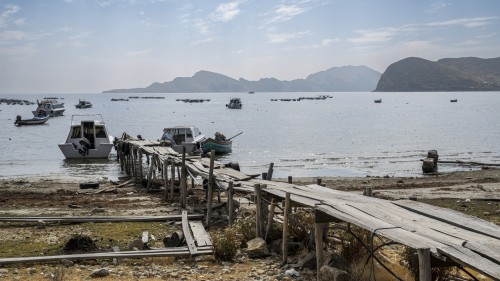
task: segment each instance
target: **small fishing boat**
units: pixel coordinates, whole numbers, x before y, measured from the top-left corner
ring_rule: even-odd
[[[382,99],[378,99],[373,101],[376,103],[382,103]]]
[[[173,150],[179,153],[183,153],[183,147],[186,147],[186,153],[191,154],[200,154],[203,152],[201,148],[201,144],[206,138],[199,130],[196,126],[175,126],[173,127],[164,128],[162,137],[161,138],[162,141],[169,141],[171,146]]]
[[[249,94],[254,94],[254,91],[250,91],[250,92],[247,93]]]
[[[104,122],[100,113],[93,115],[73,115],[71,121],[71,125],[69,133],[65,143],[59,144],[59,148],[67,159],[99,158],[108,158],[110,152],[113,146],[112,137],[109,136]]]
[[[40,101],[37,100],[38,108],[32,112],[35,117],[51,116],[49,117],[61,116],[63,115],[65,110],[64,103],[60,103],[57,98],[46,98]]]
[[[238,134],[230,138],[226,139],[226,137],[222,134],[220,132],[216,132],[215,134],[215,138],[210,138],[210,137],[201,142],[201,147],[204,153],[208,153],[212,150],[214,150],[216,154],[228,153],[231,152],[232,148],[232,139],[242,134],[244,132],[241,132]]]
[[[77,103],[75,106],[77,108],[82,109],[87,108],[91,108],[93,106],[90,102],[85,100],[79,99],[78,105]]]
[[[457,102],[459,100],[455,99],[451,99],[450,102]]]
[[[226,107],[230,109],[241,109],[242,107],[242,103],[240,98],[231,98],[229,104],[226,104]]]
[[[20,115],[17,115],[16,117],[16,121],[13,123],[17,126],[32,125],[40,125],[45,123],[50,117],[51,116],[35,117],[34,117],[30,119],[22,119]]]

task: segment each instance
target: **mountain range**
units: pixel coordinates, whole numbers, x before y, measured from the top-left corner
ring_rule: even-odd
[[[213,72],[203,70],[195,73],[193,77],[178,77],[169,82],[160,83],[156,82],[144,88],[118,89],[105,91],[102,93],[191,93],[214,92],[248,92],[252,91],[265,92],[320,92],[373,91],[376,87],[381,75],[381,73],[365,66],[345,66],[341,67],[334,67],[327,70],[311,74],[304,79],[297,79],[289,81],[284,81],[273,78],[263,78],[256,81],[251,81],[241,78],[237,80],[227,76]]]
[[[390,65],[382,75],[376,87],[376,91],[385,92],[413,92],[436,91],[500,91],[500,58],[494,58],[484,59],[475,57],[453,58],[446,58],[435,61],[431,61],[416,57],[410,57],[401,60]]]

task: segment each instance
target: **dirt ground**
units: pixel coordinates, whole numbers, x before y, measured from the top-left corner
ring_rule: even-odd
[[[118,186],[129,179],[123,179],[119,182],[100,180],[98,189],[80,189],[80,183],[88,182],[90,179],[54,177],[30,177],[28,178],[8,178],[0,179],[0,216],[53,216],[126,215],[135,216],[180,214],[181,209],[178,205],[165,202],[162,193],[146,193],[143,188],[130,184]],[[332,177],[321,178],[322,183],[331,188],[351,192],[361,193],[368,186],[373,188],[375,196],[390,199],[403,199],[415,197],[420,201],[453,209],[487,220],[500,225],[500,169],[483,169],[479,170],[407,178],[379,177],[348,178]],[[143,280],[291,280],[279,272],[280,257],[273,256],[264,260],[240,259],[234,263],[220,263],[208,257],[196,262],[192,260],[150,259],[132,260],[113,267],[113,274],[101,280]],[[118,240],[111,243],[110,230],[95,224],[61,225],[50,225],[43,229],[38,229],[32,224],[0,223],[0,253],[0,257],[27,256],[39,254],[57,254],[57,248],[72,235],[76,233],[90,234],[97,233],[101,236],[100,247],[109,247],[113,245],[125,245],[146,228],[158,238],[157,244],[161,247],[161,238],[165,231],[165,226],[175,229],[179,225],[159,223],[152,225],[127,226],[128,232],[122,229],[111,230],[124,233]],[[63,267],[59,264],[19,265],[0,266],[0,280],[88,280],[90,272],[104,265],[90,262]],[[314,280],[315,272],[310,270],[304,270],[296,280]],[[293,178],[295,184],[305,184],[316,183],[317,178]],[[50,247],[42,251],[32,242],[39,242]],[[62,273],[65,277],[57,279]]]

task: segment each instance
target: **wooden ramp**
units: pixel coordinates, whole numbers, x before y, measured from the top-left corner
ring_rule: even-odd
[[[430,280],[430,254],[443,261],[473,269],[495,280],[500,280],[500,227],[485,221],[447,209],[432,206],[418,202],[405,200],[391,201],[335,190],[318,185],[310,185],[304,186],[287,183],[255,179],[255,177],[226,167],[221,163],[214,161],[213,154],[211,159],[181,155],[163,147],[158,143],[122,139],[131,147],[132,157],[119,152],[120,157],[125,165],[125,171],[130,172],[126,164],[132,162],[132,168],[143,163],[133,154],[138,152],[147,154],[161,161],[152,161],[150,171],[162,168],[166,190],[174,187],[168,182],[176,176],[175,167],[180,168],[180,190],[181,206],[184,202],[181,195],[185,192],[187,175],[215,180],[217,187],[231,194],[235,190],[248,193],[255,193],[257,212],[262,208],[267,208],[267,204],[261,204],[261,197],[267,198],[269,202],[273,199],[278,202],[283,201],[289,196],[290,204],[314,209],[316,216],[316,236],[319,237],[320,225],[331,222],[346,222],[362,228],[372,233],[372,236],[380,236],[418,250],[421,265],[428,263],[424,268],[428,269],[427,274],[421,274],[421,280]],[[193,222],[189,224],[193,237],[198,237],[195,242],[194,238],[188,244],[191,253],[196,252],[198,247],[210,247],[211,243],[205,234],[197,234],[201,223]],[[209,207],[212,199],[211,191],[214,187],[210,185],[207,200]],[[321,255],[317,253],[318,265],[321,265]],[[210,220],[210,211],[207,211],[207,226]],[[168,165],[172,167],[169,179]],[[187,230],[188,224],[182,226]],[[272,175],[272,164],[269,173]],[[262,224],[257,222],[258,229]],[[256,228],[256,233],[261,233]]]

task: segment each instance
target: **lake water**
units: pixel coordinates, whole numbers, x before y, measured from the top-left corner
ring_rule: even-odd
[[[0,105],[0,177],[12,177],[34,175],[60,175],[116,178],[121,175],[114,150],[109,160],[66,161],[57,145],[66,140],[72,114],[102,114],[111,135],[119,136],[124,132],[134,135],[141,134],[143,138],[155,140],[161,137],[163,128],[168,126],[194,124],[206,135],[212,137],[217,130],[229,137],[244,132],[233,140],[233,152],[217,159],[223,162],[238,161],[243,172],[258,173],[266,171],[270,162],[275,163],[275,177],[300,176],[421,176],[421,161],[432,148],[437,150],[441,160],[458,160],[500,164],[500,92],[397,93],[258,93],[253,94],[241,93],[137,94],[48,94],[16,95],[1,94],[0,98],[26,99],[34,102],[47,96],[62,97],[66,107],[65,116],[52,118],[45,125],[17,127],[13,125],[16,115],[31,119],[35,105]],[[270,100],[284,98],[312,97],[321,94],[327,94],[333,97],[325,100],[308,100],[284,102]],[[230,110],[225,107],[231,97],[241,97],[243,104],[243,110]],[[166,99],[130,99],[126,101],[111,101],[111,98],[126,98],[130,96],[162,96]],[[78,99],[88,99],[95,106],[90,109],[75,109]],[[201,103],[186,103],[175,100],[182,98],[204,98],[212,101]],[[441,164],[438,170],[447,171],[470,169],[462,166]],[[380,97],[384,102],[377,104],[373,101]],[[451,103],[449,99],[458,99],[457,103]]]

